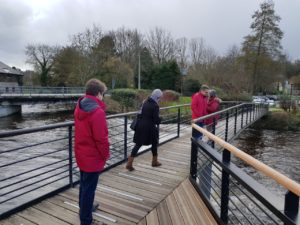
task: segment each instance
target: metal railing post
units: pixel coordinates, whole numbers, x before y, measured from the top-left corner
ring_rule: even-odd
[[[178,110],[177,119],[177,137],[180,137],[180,130],[181,116],[181,111],[179,106]]]
[[[221,194],[221,209],[220,214],[221,220],[225,223],[223,224],[228,224],[228,213],[229,195],[229,180],[230,176],[223,168],[222,170],[222,175]],[[227,149],[224,149],[222,156],[223,156],[223,163],[228,164],[230,163],[231,154],[230,153]]]
[[[290,191],[288,191],[285,195],[285,200],[284,211],[285,215],[295,222],[296,224],[296,221],[295,221],[297,217],[299,209],[299,196]],[[285,224],[287,224],[286,222]]]
[[[228,134],[229,120],[229,113],[227,110],[226,115],[226,120],[225,135],[225,141],[229,140],[228,139]]]
[[[242,105],[241,110],[241,128],[243,128],[244,112],[244,108]]]
[[[72,126],[69,126],[68,128],[68,132],[69,148],[69,183],[70,187],[73,187],[73,153],[72,155],[73,149],[73,144],[72,139],[73,141],[72,134]]]
[[[124,119],[124,160],[128,159],[127,158],[127,133],[128,129],[127,131],[128,123],[128,118],[125,114]]]
[[[249,121],[251,124],[252,118],[252,114],[253,106],[251,104],[249,108],[250,109],[249,116]]]
[[[245,125],[247,126],[248,122],[248,115],[249,109],[249,105],[246,105],[246,121]]]
[[[235,111],[235,115],[234,128],[234,135],[236,135],[237,127],[237,120],[238,112],[238,108],[236,108]]]
[[[194,142],[192,137],[191,148],[191,152],[190,169],[190,173],[191,179],[192,177],[195,181],[196,180],[197,170],[197,157],[198,149],[197,151],[197,146]]]
[[[213,123],[212,130],[212,134],[214,134],[215,136],[216,130],[216,119],[217,118],[213,117]],[[216,142],[212,141],[212,148],[215,148],[215,143]]]

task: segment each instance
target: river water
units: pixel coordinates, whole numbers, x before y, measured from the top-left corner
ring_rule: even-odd
[[[300,132],[292,132],[288,131],[282,132],[270,130],[259,130],[248,128],[240,134],[239,138],[234,141],[233,145],[280,172],[299,183],[300,183]],[[0,118],[0,132],[10,130],[41,126],[56,123],[73,120],[73,111],[64,111],[50,110],[43,106],[25,106],[22,114],[10,116],[11,117]],[[245,164],[236,160],[237,165],[243,169],[260,183],[267,187],[267,189],[276,194],[283,196],[286,190],[281,187],[274,182]],[[36,136],[36,139],[41,139],[45,138],[41,134],[41,137]],[[0,141],[0,146],[5,146],[1,140]],[[14,143],[15,147],[21,143]],[[19,138],[12,141],[18,142]],[[56,135],[61,133],[52,133]],[[0,157],[0,162],[2,161]]]

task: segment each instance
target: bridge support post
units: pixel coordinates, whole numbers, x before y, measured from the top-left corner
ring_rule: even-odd
[[[195,142],[195,139],[194,141],[192,137],[191,148],[191,152],[190,169],[190,177],[194,180],[196,180],[197,170],[197,155],[198,151],[197,146],[194,142]]]
[[[221,198],[221,208],[220,217],[224,224],[228,224],[228,213],[229,195],[229,187],[230,175],[223,169],[222,168],[222,173]],[[230,163],[231,154],[230,153],[228,150],[224,149],[223,154],[223,163],[228,164]]]
[[[284,211],[285,215],[291,219],[291,220],[296,222],[299,209],[299,196],[290,191],[288,191],[285,195],[285,200]]]
[[[69,153],[69,183],[70,187],[74,187],[73,180],[73,156],[72,151],[73,153],[72,138],[72,126],[69,126],[68,129],[68,138],[69,144],[68,142],[69,148],[68,147]]]

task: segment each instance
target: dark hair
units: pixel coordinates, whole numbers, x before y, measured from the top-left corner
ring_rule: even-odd
[[[107,89],[106,85],[104,83],[97,79],[91,79],[88,81],[87,82],[85,86],[86,90],[86,94],[88,95],[97,96],[100,92],[103,96],[104,93]]]

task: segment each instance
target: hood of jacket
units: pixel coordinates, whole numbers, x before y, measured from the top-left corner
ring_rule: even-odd
[[[75,116],[80,120],[83,120],[88,117],[92,114],[99,108],[100,108],[104,111],[106,110],[106,106],[104,102],[97,98],[97,97],[89,95],[85,95],[85,96],[80,98],[77,103]]]

